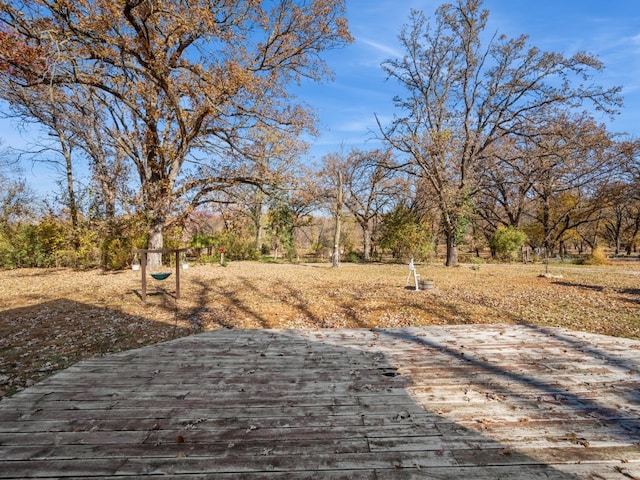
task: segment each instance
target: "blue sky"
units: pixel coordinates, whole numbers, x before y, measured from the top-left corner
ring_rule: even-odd
[[[387,79],[379,66],[385,59],[399,57],[403,54],[397,38],[402,26],[408,22],[410,8],[421,9],[430,16],[443,1],[437,0],[347,0],[348,16],[355,42],[345,49],[330,52],[325,57],[335,73],[335,82],[321,85],[306,86],[299,95],[314,106],[320,119],[321,136],[315,141],[310,153],[317,159],[328,152],[337,152],[355,147],[366,149],[375,147],[370,130],[377,131],[374,113],[382,119],[391,119],[393,112],[392,97],[403,92],[396,82]],[[607,117],[595,117],[609,125],[611,131],[628,133],[640,138],[640,2],[636,0],[535,0],[485,0],[483,6],[490,11],[487,33],[500,32],[512,38],[527,33],[531,45],[547,51],[553,51],[570,55],[579,51],[587,51],[596,55],[605,65],[605,70],[598,73],[595,82],[604,86],[622,86],[625,105],[614,122],[609,122]]]
[[[347,12],[351,31],[356,41],[346,48],[327,52],[324,57],[335,74],[335,82],[306,85],[296,90],[298,96],[314,108],[320,120],[319,129],[321,133],[310,150],[310,157],[318,161],[324,154],[348,150],[353,147],[364,149],[377,147],[371,132],[377,130],[374,113],[384,121],[393,116],[392,98],[402,91],[396,83],[386,79],[379,65],[385,60],[403,55],[397,37],[403,24],[407,24],[410,8],[420,9],[431,16],[442,0],[347,0]],[[640,2],[636,0],[485,0],[483,7],[490,10],[488,32],[498,32],[513,37],[523,34],[529,35],[531,44],[545,50],[560,52],[569,55],[582,50],[596,54],[606,67],[594,80],[605,86],[622,85],[625,106],[612,124],[604,116],[598,119],[608,123],[611,131],[627,133],[640,138]],[[39,191],[51,190],[53,172],[45,166],[32,167],[29,163],[24,172],[32,187]],[[0,121],[0,138],[5,146],[24,144],[24,138],[8,121]]]

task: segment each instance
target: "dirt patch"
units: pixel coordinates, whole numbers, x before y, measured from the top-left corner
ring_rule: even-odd
[[[27,269],[0,272],[0,396],[9,395],[84,358],[138,347],[201,331],[224,328],[374,328],[470,323],[527,323],[556,326],[616,336],[640,338],[640,265],[612,266],[598,269],[554,266],[550,278],[540,277],[543,266],[483,265],[477,270],[465,265],[454,269],[437,266],[417,266],[421,277],[434,280],[435,289],[417,292],[407,287],[407,265],[362,265],[344,264],[336,270],[325,264],[271,264],[240,262],[224,267],[217,265],[194,265],[181,273],[181,299],[176,302],[172,295],[175,289],[174,275],[164,281],[148,280],[150,293],[144,305],[140,298],[140,272],[128,271],[104,274],[98,271],[45,270]]]

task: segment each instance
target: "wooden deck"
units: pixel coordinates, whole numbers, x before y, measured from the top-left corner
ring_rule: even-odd
[[[476,325],[387,330],[222,330],[81,363],[0,403],[0,478],[134,478],[157,476],[169,479],[239,478],[336,479],[640,479],[640,342],[526,325]]]

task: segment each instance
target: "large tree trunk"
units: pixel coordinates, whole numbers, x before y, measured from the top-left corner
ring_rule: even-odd
[[[442,215],[446,245],[446,261],[445,265],[448,267],[454,267],[458,265],[457,235],[458,223],[458,218],[455,213],[443,213]]]
[[[332,267],[334,268],[339,266],[340,255],[339,248],[341,233],[341,226],[343,203],[343,180],[342,173],[338,171],[337,178],[337,186],[335,210],[334,214],[335,218],[334,242],[332,257]]]
[[[99,175],[98,177],[101,187],[102,199],[104,203],[105,211],[105,217],[104,221],[105,233],[102,243],[102,260],[101,258],[102,269],[105,271],[110,268],[110,264],[109,246],[114,239],[118,236],[118,221],[116,217],[116,186],[111,183],[105,175]]]
[[[262,251],[262,246],[264,233],[264,229],[263,224],[261,220],[258,220],[256,227],[256,232],[255,241],[256,245],[255,250],[257,255],[261,257]]]
[[[371,246],[372,242],[371,237],[371,230],[368,220],[361,225],[363,233],[363,260],[366,262],[370,261],[371,257]]]
[[[255,251],[257,256],[260,257],[262,254],[263,233],[264,229],[261,221],[257,226],[257,229],[255,239],[256,246],[255,247]]]
[[[550,255],[551,243],[550,238],[551,234],[550,227],[550,214],[549,195],[544,194],[541,195],[542,205],[542,212],[541,225],[543,230],[543,234],[542,245],[545,250],[545,256],[546,272],[548,272],[548,260]]]
[[[74,180],[74,170],[72,160],[72,156],[71,147],[68,142],[65,135],[59,131],[58,134],[58,138],[60,142],[62,153],[65,160],[66,186],[68,197],[68,204],[72,228],[72,244],[75,250],[79,250],[80,242],[78,236],[79,212],[75,193]]]
[[[256,195],[256,203],[253,207],[253,211],[251,212],[256,230],[255,241],[255,251],[257,256],[260,257],[262,253],[262,247],[264,235],[264,228],[262,212],[263,210],[263,196],[262,192],[258,191]]]
[[[150,225],[148,243],[147,248],[151,250],[156,249],[163,249],[163,230],[165,222],[163,216],[155,214]],[[147,257],[147,267],[151,272],[162,267],[162,253],[149,253]]]
[[[341,233],[341,218],[338,216],[336,216],[335,220],[334,241],[332,257],[332,267],[338,267],[340,259],[339,244],[340,237]]]
[[[74,232],[74,242],[77,242],[76,234],[78,225],[78,208],[75,193],[74,184],[73,167],[70,153],[65,150],[66,176],[67,191],[69,198],[69,206],[71,222]],[[78,247],[77,243],[75,246]]]
[[[458,265],[458,254],[456,236],[456,231],[451,232],[447,231],[446,234],[446,267],[454,267]]]

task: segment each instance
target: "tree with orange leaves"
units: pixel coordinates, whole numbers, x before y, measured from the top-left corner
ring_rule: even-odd
[[[344,14],[345,0],[202,0],[198,2],[178,0],[0,0],[0,30],[9,40],[0,45],[0,75],[16,89],[27,89],[43,85],[61,92],[82,90],[110,109],[103,129],[113,145],[133,163],[140,189],[140,201],[149,223],[149,249],[162,248],[164,228],[192,197],[215,186],[254,181],[247,164],[252,158],[244,156],[245,140],[254,127],[281,129],[298,134],[313,127],[314,120],[308,109],[294,103],[287,89],[290,84],[306,78],[316,81],[326,79],[330,72],[320,56],[324,50],[342,46],[351,40]],[[33,59],[25,62],[16,52],[16,45],[32,54]],[[151,261],[160,264],[159,257]]]

